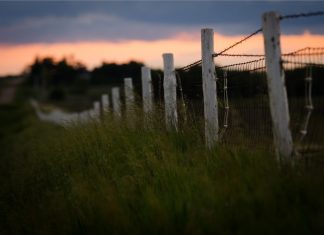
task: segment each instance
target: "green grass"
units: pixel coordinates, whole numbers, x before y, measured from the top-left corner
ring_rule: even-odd
[[[294,167],[278,165],[273,154],[261,149],[250,149],[243,147],[231,148],[219,145],[210,151],[205,149],[199,125],[191,121],[183,126],[178,133],[165,130],[162,115],[143,121],[140,116],[128,124],[123,123],[108,116],[102,123],[92,123],[65,128],[38,122],[31,109],[24,103],[17,103],[13,105],[0,107],[0,162],[0,219],[0,234],[321,234],[324,230],[324,165],[306,165],[301,162]]]

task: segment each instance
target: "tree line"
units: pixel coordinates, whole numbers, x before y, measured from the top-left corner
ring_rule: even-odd
[[[49,97],[54,99],[63,98],[61,93],[63,89],[68,88],[69,92],[81,94],[85,93],[88,87],[104,85],[111,86],[122,86],[124,78],[129,77],[133,78],[134,88],[136,93],[141,95],[141,68],[145,64],[135,61],[121,64],[113,63],[104,63],[90,71],[81,63],[66,59],[56,61],[52,58],[48,57],[42,59],[36,58],[32,65],[30,65],[26,80],[27,84],[42,88],[46,91],[49,91]],[[267,93],[266,77],[264,72],[230,71],[228,74],[228,88],[231,97],[252,97],[258,95]],[[202,90],[201,67],[197,66],[186,72],[182,71],[176,72],[178,87],[177,87],[179,96],[183,96],[187,99],[202,99]],[[299,68],[285,71],[286,84],[288,95],[301,96],[305,94],[305,84],[306,68]],[[160,70],[152,70],[152,82],[155,100],[163,101],[163,72]],[[324,74],[324,68],[312,68],[313,77],[316,77],[313,82],[313,95],[323,95],[322,89],[324,82],[322,78]],[[216,70],[218,79],[218,93],[222,95],[224,80],[222,70]]]

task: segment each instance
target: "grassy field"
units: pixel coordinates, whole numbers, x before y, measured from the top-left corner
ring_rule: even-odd
[[[18,99],[14,104],[0,107],[0,209],[0,234],[322,234],[324,230],[324,166],[316,164],[307,165],[299,161],[294,167],[278,165],[273,154],[257,148],[251,149],[245,147],[229,148],[220,145],[211,150],[206,150],[199,125],[190,121],[177,132],[165,130],[161,114],[144,120],[139,116],[126,124],[107,116],[102,123],[93,122],[86,124],[63,128],[39,122],[28,105]]]

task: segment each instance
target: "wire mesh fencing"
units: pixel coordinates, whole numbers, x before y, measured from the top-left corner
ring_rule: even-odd
[[[285,54],[282,57],[282,61],[285,72],[285,76],[287,92],[289,104],[291,124],[291,129],[296,150],[302,154],[318,154],[324,152],[324,125],[321,124],[324,117],[324,48],[305,48],[293,53]]]
[[[228,145],[243,145],[256,148],[272,148],[273,137],[271,125],[271,120],[265,68],[265,61],[262,57],[261,59],[252,60],[245,62],[223,66],[216,66],[217,78],[218,76],[217,85],[220,131],[220,141]]]
[[[254,148],[265,148],[273,151],[273,140],[272,123],[269,102],[265,61],[264,55],[248,54],[223,54],[217,56],[238,56],[242,62],[223,66],[216,65],[217,83],[218,115],[220,131],[219,130],[220,143],[232,146],[246,146]],[[321,123],[324,117],[324,74],[324,48],[312,48],[308,47],[289,53],[282,54],[282,64],[285,74],[285,81],[289,105],[290,125],[296,151],[301,154],[323,153],[324,147],[324,127]],[[178,108],[181,120],[191,119],[202,126],[204,117],[203,102],[203,89],[200,63],[188,69],[177,71]]]
[[[217,53],[212,51],[211,57],[216,61],[215,69],[216,71],[218,118],[219,129],[218,133],[218,142],[228,145],[238,146],[242,145],[257,148],[274,149],[274,144],[273,122],[270,109],[269,90],[265,63],[266,59],[264,54],[254,54],[247,50],[240,53],[230,53],[232,49],[239,47],[244,48],[245,42],[265,30],[260,28]],[[324,74],[324,47],[308,47],[296,51],[282,54],[280,65],[284,72],[289,109],[290,121],[289,126],[293,137],[295,152],[305,154],[324,151],[324,135],[321,134],[324,129],[321,125],[324,111],[324,101],[323,82],[321,78]],[[202,60],[198,60],[190,64],[175,70],[177,83],[177,88],[179,123],[185,123],[189,120],[201,127],[203,136],[203,126],[210,122],[204,115],[204,106],[208,100],[210,89],[207,89],[202,77],[202,67],[204,63],[204,71],[214,71],[205,66],[209,64],[208,53]],[[288,15],[278,15],[279,20],[295,19],[305,17],[323,16],[323,11]],[[159,78],[158,92],[162,104],[163,102],[162,95],[163,91],[162,85],[163,79]],[[226,65],[219,66],[216,62],[226,61],[232,61],[233,56],[237,62]],[[203,86],[208,90],[204,96]],[[272,96],[272,109],[275,104]],[[279,115],[275,115],[277,120]]]

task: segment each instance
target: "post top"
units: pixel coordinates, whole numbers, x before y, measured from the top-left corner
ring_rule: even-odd
[[[211,28],[203,28],[201,29],[202,33],[204,31],[212,31],[213,33],[213,29]]]
[[[267,11],[269,12],[264,12],[262,15],[262,19],[265,20],[267,20],[265,19],[270,17],[273,18],[271,17],[278,18],[279,18],[280,15],[279,12],[275,11]]]
[[[161,56],[163,56],[163,59],[164,63],[167,63],[167,61],[173,61],[173,54],[171,53],[165,53]]]
[[[149,72],[149,68],[146,66],[142,66],[141,69],[142,72]]]
[[[163,53],[162,56],[165,57],[169,57],[173,56],[173,53]]]

